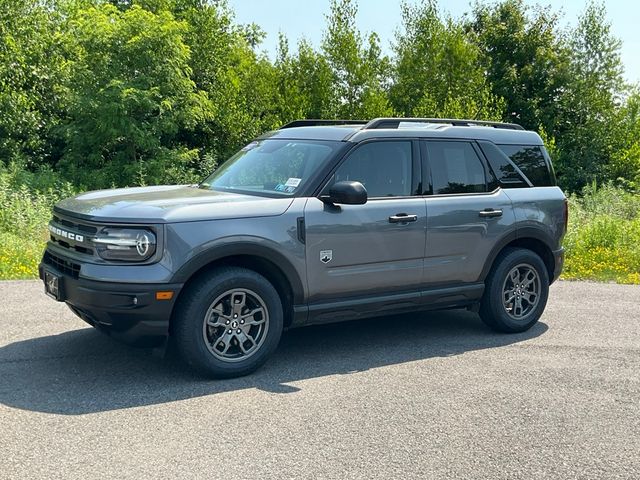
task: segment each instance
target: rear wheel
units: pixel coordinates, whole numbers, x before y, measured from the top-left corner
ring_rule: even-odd
[[[495,330],[503,332],[521,332],[527,330],[538,321],[544,310],[548,298],[549,282],[548,272],[541,258],[535,253],[527,249],[509,248],[502,253],[494,265],[485,283],[485,291],[481,302],[480,315],[483,321],[489,326]]]
[[[228,267],[215,270],[197,280],[184,295],[176,309],[174,332],[176,346],[181,356],[194,368],[205,375],[221,378],[245,375],[259,368],[276,348],[283,330],[283,313],[281,301],[276,290],[265,278],[253,271],[244,268]]]

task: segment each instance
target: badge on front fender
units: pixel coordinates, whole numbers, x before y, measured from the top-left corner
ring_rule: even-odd
[[[321,251],[320,252],[320,261],[325,264],[329,263],[332,259],[332,250],[323,250]]]

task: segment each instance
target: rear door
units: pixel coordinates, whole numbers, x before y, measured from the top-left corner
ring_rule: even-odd
[[[350,180],[362,182],[370,197],[365,205],[328,205],[316,198],[309,198],[305,209],[307,278],[311,303],[344,298],[419,289],[422,279],[425,247],[426,215],[425,199],[418,195],[421,178],[418,141],[400,139],[391,141],[379,140],[367,142],[354,148],[337,168],[325,190],[336,181]]]
[[[425,284],[432,287],[477,282],[493,247],[501,237],[514,228],[515,218],[511,200],[497,185],[477,145],[471,141],[449,140],[426,140],[421,144],[425,166],[425,175],[427,214],[427,242],[425,264]]]

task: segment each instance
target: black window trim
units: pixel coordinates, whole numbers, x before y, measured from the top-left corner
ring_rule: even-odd
[[[355,151],[360,147],[367,144],[377,142],[410,142],[412,159],[411,165],[412,169],[411,187],[413,192],[409,195],[399,196],[368,197],[367,201],[406,199],[414,199],[420,197],[420,190],[422,187],[422,164],[420,155],[419,138],[415,137],[391,137],[389,138],[373,138],[354,143],[352,147],[345,151],[340,159],[333,166],[322,183],[322,187],[317,189],[315,197],[319,199],[324,194],[325,194],[336,171],[350,156]]]
[[[499,184],[493,190],[489,190],[489,173],[493,174],[492,170],[490,170],[486,159],[479,147],[476,140],[466,139],[436,138],[420,138],[421,157],[423,164],[423,184],[429,186],[428,191],[423,191],[421,196],[426,197],[449,197],[470,196],[493,195],[501,189]],[[454,142],[471,144],[483,167],[485,174],[485,192],[472,192],[450,193],[443,194],[433,193],[433,183],[431,173],[431,167],[428,154],[427,142]]]

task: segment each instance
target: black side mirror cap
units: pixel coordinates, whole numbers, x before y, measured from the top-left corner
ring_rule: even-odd
[[[362,183],[355,181],[341,181],[335,183],[329,190],[329,194],[321,196],[320,198],[323,202],[332,204],[361,205],[366,203],[368,199],[368,195],[366,189]]]

